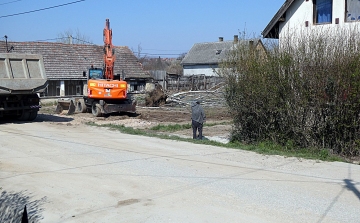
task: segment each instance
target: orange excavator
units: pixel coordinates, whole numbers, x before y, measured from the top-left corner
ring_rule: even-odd
[[[123,80],[119,77],[117,81],[115,78],[114,71],[114,65],[116,57],[114,48],[112,44],[112,29],[110,29],[110,24],[109,19],[106,19],[105,27],[103,32],[104,40],[104,64],[102,69],[91,66],[87,75],[87,91],[84,89],[84,97],[76,101],[76,112],[85,112],[91,109],[93,115],[97,117],[101,116],[104,114],[108,114],[116,112],[127,112],[136,113],[136,102],[127,91],[127,82]]]

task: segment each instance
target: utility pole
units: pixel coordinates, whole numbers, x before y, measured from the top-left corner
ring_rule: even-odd
[[[8,48],[7,37],[8,39],[7,35],[4,36],[6,43],[6,52],[9,53],[10,51],[14,49],[14,48],[12,45],[9,50]]]

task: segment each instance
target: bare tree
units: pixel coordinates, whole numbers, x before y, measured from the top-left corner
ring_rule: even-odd
[[[140,63],[143,64],[148,60],[148,58],[146,54],[142,56],[141,55],[142,50],[141,43],[139,45],[138,43],[137,50],[136,52],[133,48],[131,49],[134,54],[137,58]]]
[[[184,60],[184,56],[185,57],[187,53],[185,52],[183,53],[181,53],[177,59],[177,60],[182,61],[183,58]]]
[[[186,53],[182,53],[176,60],[172,60],[170,65],[166,68],[167,73],[177,74],[179,75],[183,75],[183,68],[181,64],[182,59],[185,57]]]
[[[59,34],[58,33],[58,38],[57,42],[72,44],[93,44],[91,39],[86,35],[82,33],[81,33],[79,29],[76,29],[75,32],[73,30],[69,29]]]
[[[182,59],[185,57],[186,53],[183,53],[179,55],[176,59],[171,59],[167,58],[163,59],[159,56],[160,57],[150,57],[145,54],[142,55],[142,49],[141,44],[138,44],[137,49],[138,50],[131,49],[134,54],[142,65],[144,70],[148,71],[151,70],[164,70],[169,73],[182,75],[183,71],[181,63]]]

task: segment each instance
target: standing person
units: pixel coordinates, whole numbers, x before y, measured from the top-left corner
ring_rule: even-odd
[[[200,101],[195,101],[197,102],[192,102],[191,107],[192,116],[191,114],[192,123],[193,135],[193,139],[202,139],[202,132],[203,124],[205,121],[206,117],[203,109],[201,105],[200,106]],[[199,133],[198,138],[197,136],[197,132]]]

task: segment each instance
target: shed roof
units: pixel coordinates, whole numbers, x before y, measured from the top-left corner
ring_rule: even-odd
[[[230,50],[234,49],[235,44],[244,44],[248,45],[252,41],[256,47],[260,43],[262,44],[260,39],[250,39],[248,40],[239,40],[238,43],[234,43],[234,41],[225,41],[213,42],[199,43],[195,43],[193,46],[183,59],[181,63],[183,65],[212,65],[220,63],[222,60],[226,59],[227,55]]]
[[[263,31],[261,35],[265,38],[273,38],[278,39],[279,37],[279,23],[285,21],[286,13],[287,10],[291,5],[294,1],[295,0],[286,0],[284,3]]]
[[[103,67],[103,46],[93,45],[71,44],[44,42],[8,42],[8,46],[13,46],[14,48],[11,52],[23,53],[40,54],[43,56],[45,69],[48,79],[58,80],[73,79],[87,79],[83,77],[83,71],[87,71],[92,65],[95,67]],[[140,64],[135,56],[127,46],[115,46],[115,51],[116,59],[114,69],[115,74],[121,74],[124,72],[127,78],[150,78],[149,73],[144,71],[141,64]],[[4,41],[0,41],[0,52],[6,52],[6,46]]]
[[[182,61],[181,64],[185,65],[204,64],[217,64],[223,59],[225,59],[227,50],[230,50],[234,43],[233,41],[224,41],[222,42],[215,42],[199,43],[195,43],[188,53],[186,55]]]

